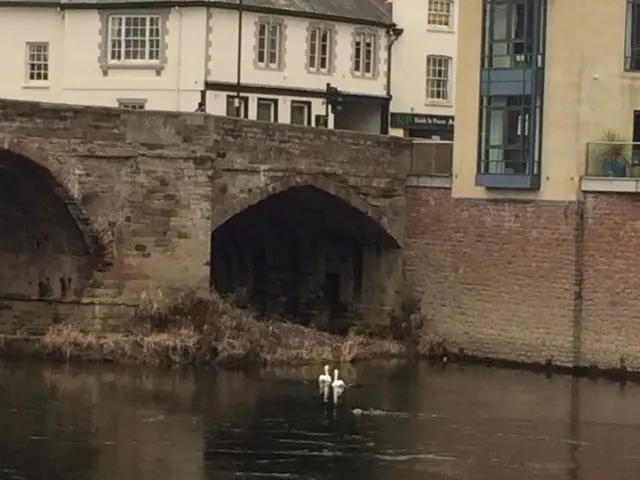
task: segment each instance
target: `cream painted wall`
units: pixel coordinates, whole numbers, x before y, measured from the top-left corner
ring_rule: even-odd
[[[245,11],[243,15],[242,63],[241,82],[247,84],[267,85],[294,88],[324,90],[327,81],[345,92],[375,95],[386,95],[387,57],[387,38],[385,28],[376,28],[380,42],[378,52],[378,74],[376,79],[351,77],[352,35],[355,25],[340,23],[332,23],[336,29],[336,66],[334,75],[308,73],[305,69],[307,45],[307,27],[312,20],[294,17],[274,16],[284,20],[286,27],[284,51],[285,67],[283,71],[258,69],[254,68],[254,51],[256,40],[256,24],[258,17],[269,16]],[[211,9],[210,30],[210,59],[207,80],[236,83],[238,11]]]
[[[585,172],[587,142],[599,142],[605,129],[612,129],[631,139],[633,128],[633,111],[640,108],[640,73],[624,73],[625,2],[606,2],[575,0],[548,0],[543,132],[542,138],[541,189],[537,192],[490,191],[474,185],[477,156],[480,56],[480,48],[482,20],[482,3],[475,0],[460,0],[459,27],[459,46],[457,56],[457,73],[456,122],[452,194],[457,197],[487,197],[492,196],[530,198],[549,200],[572,200],[578,197],[580,176]]]
[[[60,68],[63,56],[64,30],[62,15],[56,8],[10,7],[0,7],[0,59],[2,59],[2,73],[0,77],[0,96],[9,98],[38,101],[50,101],[59,96],[62,88],[62,78]],[[27,61],[27,42],[50,42],[50,60],[59,67],[51,71],[51,80],[47,83],[37,84],[28,82]]]
[[[189,8],[172,8],[167,25],[167,62],[159,77],[154,70],[134,69],[111,69],[105,77],[98,64],[100,35],[100,22],[97,10],[69,10],[65,12],[64,25],[65,36],[63,74],[63,102],[90,103],[117,106],[117,98],[147,98],[147,108],[161,110],[195,110],[203,87],[205,50],[204,33],[206,29],[206,8]],[[85,40],[79,42],[79,37]]]
[[[0,56],[3,60],[3,74],[0,78],[0,97],[92,105],[118,106],[118,99],[146,100],[146,109],[194,111],[206,80],[236,83],[237,12],[223,9],[208,9],[204,7],[172,8],[167,21],[167,61],[159,76],[155,70],[133,68],[108,70],[106,76],[99,65],[101,18],[97,10],[59,10],[55,8],[0,8]],[[257,14],[245,12],[243,38],[243,83],[307,89],[324,89],[327,80],[344,91],[363,94],[384,95],[386,91],[386,33],[384,29],[377,29],[380,37],[378,74],[376,79],[351,78],[352,33],[355,25],[336,24],[337,40],[336,72],[332,75],[309,74],[305,68],[308,20],[286,16],[285,72],[255,70],[253,63]],[[50,50],[50,80],[37,85],[26,84],[26,42],[48,42]],[[226,115],[226,92],[209,92],[207,107],[209,113]],[[279,97],[279,121],[289,123],[289,97]],[[312,103],[313,115],[325,113],[322,98],[299,98]],[[256,95],[250,95],[250,118],[255,118]]]
[[[455,66],[458,4],[460,0],[454,1],[454,18],[452,28],[428,26],[427,22],[428,14],[428,0],[395,0],[393,4],[393,18],[395,23],[405,31],[392,47],[392,69],[391,88],[393,97],[390,108],[394,112],[445,115],[453,115],[455,100],[455,85],[456,71]],[[428,55],[448,56],[452,59],[452,67],[450,86],[451,101],[447,103],[426,101],[426,59]]]
[[[54,8],[0,8],[0,56],[3,60],[3,74],[0,78],[0,95],[11,98],[93,105],[117,106],[117,98],[147,99],[146,109],[171,110],[196,110],[204,80],[206,15],[204,8],[172,8],[168,21],[167,54],[167,63],[159,77],[154,71],[141,69],[111,70],[104,76],[98,61],[100,49],[100,20],[97,10],[67,10],[61,12]],[[26,42],[50,42],[50,81],[35,85],[28,85],[26,73]]]

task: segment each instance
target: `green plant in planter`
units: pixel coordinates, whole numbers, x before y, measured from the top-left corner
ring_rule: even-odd
[[[600,163],[602,167],[603,174],[610,177],[626,177],[630,164],[630,151],[631,147],[627,140],[612,130],[605,130],[603,135],[601,147],[599,153]]]

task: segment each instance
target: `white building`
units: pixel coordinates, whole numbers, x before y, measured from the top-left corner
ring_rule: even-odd
[[[156,2],[152,0],[120,0],[96,2],[92,0],[41,1],[7,2],[0,1],[0,55],[4,69],[0,77],[0,97],[30,100],[160,110],[194,111],[201,102],[208,113],[314,126],[324,122],[326,84],[330,83],[341,90],[342,108],[328,119],[329,126],[377,133],[387,131],[389,115],[388,69],[388,41],[393,23],[388,14],[370,0],[227,0]]]
[[[392,134],[449,141],[453,141],[455,76],[454,72],[454,61],[456,49],[456,36],[458,0],[377,0],[392,16],[395,23],[403,30],[393,45],[391,61],[391,130]]]

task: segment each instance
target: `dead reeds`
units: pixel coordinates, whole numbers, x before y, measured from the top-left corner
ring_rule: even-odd
[[[42,340],[42,347],[48,354],[69,359],[78,358],[128,363],[215,364],[226,367],[241,368],[253,365],[286,365],[328,362],[351,362],[368,359],[398,357],[406,355],[407,349],[396,341],[371,337],[353,332],[344,337],[333,335],[300,325],[281,321],[259,321],[249,312],[234,307],[216,294],[204,296],[185,292],[172,300],[162,295],[146,295],[126,331],[122,333],[101,334],[84,330],[75,325],[63,324],[50,327]]]

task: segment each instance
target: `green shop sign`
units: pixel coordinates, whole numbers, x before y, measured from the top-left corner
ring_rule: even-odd
[[[390,124],[391,128],[420,128],[434,130],[453,130],[454,126],[454,117],[445,115],[414,114],[410,113],[390,113]]]

